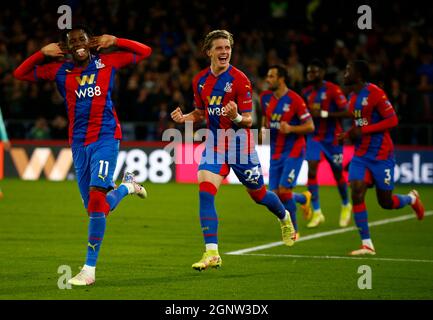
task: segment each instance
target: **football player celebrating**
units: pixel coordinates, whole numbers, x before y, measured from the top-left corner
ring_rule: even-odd
[[[200,260],[191,266],[198,271],[221,266],[222,261],[218,251],[218,218],[215,207],[215,196],[223,179],[227,176],[232,169],[255,202],[265,206],[280,219],[283,242],[290,247],[294,244],[295,231],[289,214],[275,193],[267,190],[264,184],[259,160],[254,146],[254,142],[250,128],[252,124],[252,90],[250,81],[242,72],[230,64],[233,42],[233,35],[225,30],[214,30],[205,37],[203,48],[210,60],[210,66],[197,74],[193,80],[195,110],[188,114],[183,114],[179,107],[171,113],[172,119],[177,123],[202,121],[205,116],[209,131],[206,141],[206,145],[198,171],[200,207],[200,220],[205,243],[205,252]]]
[[[34,82],[40,80],[55,81],[59,91],[64,98],[69,120],[69,141],[71,145],[75,170],[81,196],[89,217],[87,256],[85,264],[79,274],[68,281],[74,285],[89,285],[95,283],[95,269],[106,226],[106,217],[127,194],[135,194],[142,198],[147,196],[146,190],[135,181],[133,174],[125,173],[122,184],[114,190],[113,175],[116,165],[120,141],[122,137],[121,130],[111,96],[113,91],[115,73],[122,67],[140,62],[151,54],[151,48],[138,42],[109,35],[92,37],[87,27],[79,26],[63,33],[61,42],[48,44],[24,61],[14,72],[15,78]],[[102,54],[98,50],[115,46],[118,50],[110,53]],[[71,59],[64,58],[66,53],[71,54]]]
[[[398,124],[398,119],[394,110],[384,91],[376,85],[367,82],[369,75],[369,67],[367,62],[360,60],[356,60],[348,63],[344,76],[344,84],[351,87],[353,91],[349,96],[349,110],[354,119],[354,125],[349,131],[340,134],[339,139],[348,138],[355,143],[355,154],[350,164],[349,175],[355,223],[358,228],[362,243],[361,248],[350,252],[350,255],[372,255],[376,253],[369,231],[367,209],[365,203],[365,196],[368,186],[374,183],[376,187],[376,195],[380,206],[385,209],[399,209],[409,205],[412,207],[418,219],[422,220],[424,216],[424,208],[417,190],[410,191],[407,195],[393,194],[394,184],[394,148],[389,131]]]

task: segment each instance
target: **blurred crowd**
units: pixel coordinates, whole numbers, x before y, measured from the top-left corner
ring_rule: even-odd
[[[208,65],[208,60],[201,50],[203,36],[213,29],[226,29],[233,33],[235,41],[231,63],[246,73],[253,83],[255,112],[253,124],[258,125],[261,116],[258,98],[260,91],[265,89],[264,77],[269,65],[280,63],[286,64],[291,78],[291,88],[299,92],[305,84],[305,73],[308,62],[315,57],[323,60],[327,67],[326,79],[341,84],[346,62],[355,58],[368,60],[371,64],[372,81],[385,89],[399,116],[401,129],[394,135],[399,144],[428,144],[427,131],[433,120],[433,3],[417,1],[394,3],[390,1],[363,2],[335,0],[290,1],[274,0],[257,2],[241,0],[232,1],[172,0],[161,1],[115,0],[96,0],[44,1],[34,2],[19,0],[12,3],[0,3],[0,106],[11,138],[50,139],[67,139],[67,121],[63,102],[53,83],[44,82],[33,84],[17,81],[12,76],[12,70],[27,57],[49,42],[58,41],[60,32],[57,28],[58,6],[68,3],[73,9],[73,24],[87,24],[96,35],[107,33],[140,41],[154,48],[152,56],[138,65],[120,70],[114,97],[126,140],[159,140],[163,131],[174,126],[168,114],[179,105],[186,112],[192,110],[192,77],[200,70]],[[358,6],[362,4],[371,4],[373,24],[372,30],[358,30]]]

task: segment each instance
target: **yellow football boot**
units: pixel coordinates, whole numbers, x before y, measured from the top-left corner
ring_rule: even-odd
[[[222,263],[222,259],[219,255],[218,251],[214,250],[207,250],[203,255],[201,260],[197,262],[192,265],[192,268],[199,271],[205,270],[209,268],[217,268],[221,267]]]

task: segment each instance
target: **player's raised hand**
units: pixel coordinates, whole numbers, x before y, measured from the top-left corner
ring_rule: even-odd
[[[237,104],[233,101],[229,101],[224,108],[225,110],[226,117],[233,121],[238,115],[237,106]]]
[[[97,52],[98,51],[101,49],[110,47],[116,44],[117,40],[117,38],[116,37],[112,35],[104,34],[105,35],[92,37],[89,43],[89,44],[91,48],[96,48]]]
[[[280,124],[280,132],[285,133],[283,134],[287,134],[291,133],[291,126],[285,121],[281,121]]]
[[[177,107],[170,115],[174,122],[179,123],[183,123],[185,122],[185,118],[180,108],[181,107]]]
[[[63,57],[65,53],[60,46],[60,44],[58,43],[51,43],[41,48],[41,51],[45,56],[50,57]]]

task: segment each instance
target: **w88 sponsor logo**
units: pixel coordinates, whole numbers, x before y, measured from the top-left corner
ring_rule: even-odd
[[[368,120],[365,118],[357,118],[359,119],[355,119],[355,125],[358,127],[360,127],[368,125]]]
[[[270,129],[275,129],[279,130],[281,126],[281,123],[279,122],[271,122],[270,125]]]
[[[208,114],[211,116],[215,115],[218,116],[227,116],[226,111],[224,107],[208,107]]]
[[[80,88],[79,90],[75,90],[75,94],[76,94],[78,98],[85,98],[87,97],[91,98],[95,96],[100,96],[101,94],[101,90],[100,86],[95,86],[93,87],[91,86],[95,84],[95,80],[96,74],[84,74],[86,75],[74,77],[76,80]],[[87,85],[89,86],[86,88],[82,88]]]
[[[61,181],[75,179],[75,172],[73,168],[73,162],[71,149],[64,147],[36,147],[25,145],[23,146],[16,146],[12,148],[5,159],[5,172],[7,177],[18,177],[24,180],[39,180],[43,174],[48,181]],[[125,171],[135,173],[137,182],[149,181],[153,183],[166,183],[172,180],[175,170],[171,156],[166,150],[162,149],[145,148],[145,149],[136,148],[130,149],[119,151],[113,178],[115,180],[119,179]],[[101,180],[105,181],[108,174],[110,164],[108,161],[100,160],[98,166],[99,167],[98,176]],[[3,169],[0,163],[0,170]]]
[[[95,96],[99,96],[102,94],[100,86],[96,86],[94,87],[88,87],[84,89],[75,90],[75,92],[78,98],[84,98],[88,97],[91,98]]]
[[[172,160],[169,153],[166,151],[161,149],[157,149],[150,152],[146,152],[140,149],[132,149],[128,150],[123,150],[118,153],[117,163],[113,177],[116,181],[122,172],[134,172],[136,181],[140,183],[147,181],[155,183],[167,183],[172,179],[173,173],[171,168]]]

